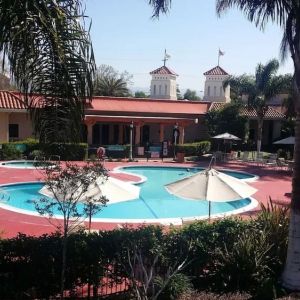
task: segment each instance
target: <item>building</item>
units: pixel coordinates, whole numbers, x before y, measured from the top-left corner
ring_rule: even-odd
[[[129,144],[130,129],[133,125],[133,141],[135,145],[158,144],[166,140],[172,142],[174,138],[173,134],[175,127],[179,129],[179,143],[193,142],[210,138],[204,123],[205,114],[212,109],[219,109],[230,101],[230,86],[223,90],[223,82],[228,78],[229,74],[219,66],[204,73],[206,77],[205,86],[204,101],[197,101],[177,100],[176,93],[176,79],[178,75],[165,65],[151,72],[151,98],[111,97],[94,97],[92,102],[86,104],[84,121],[86,135],[85,140],[92,146],[115,144]],[[0,91],[0,142],[4,142],[20,140],[33,136],[33,129],[27,108],[21,93],[8,91]],[[269,143],[280,136],[281,120],[285,117],[282,113],[270,106],[265,119],[263,144]],[[256,134],[256,112],[245,109],[243,113],[250,119],[250,135],[254,138]]]
[[[207,134],[203,125],[204,116],[208,110],[210,103],[195,101],[187,101],[141,98],[94,97],[91,103],[88,103],[85,109],[85,118],[84,122],[87,129],[87,142],[91,145],[124,144],[129,143],[129,132],[130,124],[133,123],[134,127],[134,141],[135,145],[148,143],[157,144],[164,140],[172,141],[174,125],[178,126],[180,134],[179,139],[179,143],[190,142],[201,139],[207,138]],[[20,94],[8,91],[0,91],[0,142],[4,142],[21,140],[33,136],[33,131],[32,126],[28,112]]]
[[[160,99],[177,100],[177,95],[176,88],[177,90],[176,78],[178,75],[173,71],[169,68],[164,65],[164,66],[161,67],[151,72],[150,73],[152,77],[151,82],[151,91],[150,98],[155,99]]]
[[[230,75],[223,69],[222,69],[219,65],[215,67],[204,73],[204,74],[206,78],[205,82],[204,95],[203,99],[204,101],[215,102],[222,102],[229,103],[230,101],[230,87],[229,85],[224,89],[223,85],[224,81],[230,77]]]

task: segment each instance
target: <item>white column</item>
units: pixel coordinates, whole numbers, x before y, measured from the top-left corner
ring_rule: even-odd
[[[184,126],[180,126],[179,129],[180,134],[179,139],[179,144],[184,144],[184,140],[185,130]]]
[[[160,124],[160,142],[163,142],[164,138],[164,124]]]

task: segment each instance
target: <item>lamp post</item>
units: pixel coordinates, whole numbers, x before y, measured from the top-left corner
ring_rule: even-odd
[[[130,126],[130,144],[129,157],[129,161],[132,161],[133,159],[133,130],[134,124],[133,126],[133,121],[131,121]]]
[[[176,160],[176,147],[178,135],[178,125],[177,122],[174,126],[173,132],[174,138],[174,144],[173,155],[173,159]]]

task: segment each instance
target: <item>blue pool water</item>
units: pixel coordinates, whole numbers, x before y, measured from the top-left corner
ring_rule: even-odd
[[[208,212],[208,201],[195,201],[182,199],[168,193],[164,187],[164,185],[185,177],[190,176],[202,169],[169,167],[151,167],[139,166],[135,167],[131,167],[125,167],[119,170],[135,174],[144,176],[147,180],[139,185],[141,190],[139,199],[108,205],[100,212],[93,217],[96,218],[113,219],[143,219],[180,218],[202,216],[207,216]],[[6,204],[21,209],[33,212],[35,211],[33,204],[29,203],[31,199],[38,199],[42,197],[38,192],[42,187],[43,183],[26,183],[22,184],[15,184],[0,187],[5,193],[4,197],[9,198]],[[221,203],[212,203],[212,214],[220,214],[232,211],[246,206],[250,204],[251,200],[247,198],[236,201]],[[244,179],[253,177],[254,175],[229,171],[226,171],[227,174]],[[60,215],[59,211],[53,213]]]

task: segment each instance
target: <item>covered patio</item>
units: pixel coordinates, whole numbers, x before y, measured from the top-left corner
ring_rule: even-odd
[[[173,137],[173,132],[175,125],[179,132],[179,138],[178,143],[192,142],[207,137],[205,127],[203,123],[203,117],[209,108],[209,103],[204,102],[163,100],[108,97],[94,97],[92,102],[86,107],[85,120],[87,140],[88,144],[93,146],[117,144],[121,145],[130,143],[130,130],[133,130],[133,145],[158,144],[166,140],[172,143]]]

